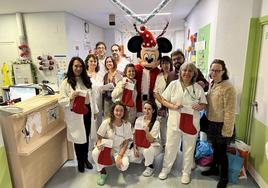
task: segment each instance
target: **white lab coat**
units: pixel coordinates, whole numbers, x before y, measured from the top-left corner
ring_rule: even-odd
[[[190,107],[193,103],[198,102],[200,103],[207,104],[207,101],[203,89],[200,85],[196,83],[193,85],[187,87],[187,88],[191,95],[187,92],[187,90],[183,91],[183,89],[179,80],[173,80],[168,86],[165,90],[162,95],[163,98],[172,103],[176,104],[180,104],[184,106],[185,107]],[[167,125],[173,130],[178,131],[179,129],[178,124],[179,126],[180,120],[180,110],[175,110],[169,109],[169,113]],[[193,111],[193,124],[197,130],[197,133],[200,129],[199,123],[200,119],[200,115],[199,111],[194,110],[196,111]],[[191,94],[194,98],[196,99],[192,99]]]
[[[183,173],[190,175],[192,166],[195,147],[197,136],[200,129],[199,122],[200,118],[199,111],[192,110],[193,120],[193,124],[198,132],[194,135],[192,135],[185,133],[181,130],[179,128],[181,110],[175,110],[169,109],[169,115],[167,125],[167,139],[164,158],[162,172],[167,174],[169,173],[174,162],[176,158],[179,147],[182,139],[183,149]],[[172,103],[177,104],[181,104],[185,107],[190,111],[192,104],[197,102],[205,104],[207,103],[205,95],[203,89],[200,85],[196,83],[194,85],[188,86],[184,92],[179,80],[175,80],[170,83],[162,95],[164,99]]]
[[[134,82],[126,77],[124,77],[123,80],[119,81],[116,86],[112,92],[112,98],[113,102],[120,101],[122,100],[123,93],[124,89],[123,86],[125,82],[126,84],[126,80],[129,80],[127,81],[133,84],[136,84],[134,80]],[[134,102],[134,107],[127,107],[128,113],[128,119],[130,123],[134,126],[134,123],[136,119],[137,114],[136,105],[137,92],[136,88],[136,86],[132,92],[132,99]]]
[[[161,96],[165,89],[167,84],[165,79],[164,76],[163,72],[161,72],[157,77],[155,82],[154,91],[152,92],[157,93]],[[155,100],[156,103],[158,107],[159,108],[163,105],[156,99]]]
[[[103,76],[100,75],[100,72],[97,73],[95,78],[91,77],[91,76],[92,75],[88,74],[90,76],[92,83],[92,90],[94,91],[95,95],[95,100],[97,104],[99,112],[98,111],[96,122],[96,129],[98,129],[102,122],[103,103],[103,100],[101,88],[103,85]]]
[[[139,163],[141,163],[144,157],[145,161],[144,162],[145,166],[149,166],[149,165],[153,164],[155,157],[157,157],[161,152],[162,148],[160,145],[160,125],[159,121],[156,120],[151,130],[150,131],[151,136],[156,139],[155,140],[155,141],[151,143],[151,144],[148,148],[138,147],[137,146],[140,156],[138,157],[136,157],[134,153],[134,148],[131,149],[130,154],[130,162]],[[147,126],[148,125],[144,124],[144,116],[140,116],[136,121],[134,130],[135,129],[142,126],[143,127]]]
[[[62,83],[60,89],[60,97],[58,101],[60,105],[64,107],[64,119],[66,123],[67,127],[67,139],[72,142],[79,144],[83,144],[87,142],[86,133],[84,126],[83,114],[78,114],[71,111],[70,98],[72,92],[74,92],[74,91],[69,83],[67,83],[67,79],[65,79]],[[77,91],[82,90],[87,92],[88,93],[88,97],[86,99],[85,103],[88,104],[90,103],[91,113],[91,128],[90,139],[94,141],[96,141],[97,137],[96,123],[94,118],[94,114],[98,113],[98,108],[95,99],[95,92],[90,89],[86,88],[80,78],[77,78],[76,92]]]
[[[113,140],[112,153],[112,157],[116,158],[120,151],[122,145],[125,140],[129,140],[132,136],[131,124],[129,122],[125,122],[119,127],[114,127],[114,130],[110,128],[109,124],[110,122],[110,118],[104,120],[99,128],[97,134],[106,139],[110,139]],[[98,158],[101,151],[100,151],[96,146],[92,152],[92,157],[96,165],[98,171],[99,171],[103,168],[107,166],[106,165],[102,165],[98,163]],[[129,165],[129,155],[128,150],[127,150],[122,158],[122,162],[123,164],[120,170],[123,171],[127,170],[127,169]]]
[[[165,89],[167,84],[167,81],[165,80],[163,72],[162,72],[157,76],[154,89],[154,93],[156,93],[160,95],[161,96]],[[160,126],[161,144],[164,146],[166,142],[167,126],[167,117],[158,116],[158,121],[160,122]],[[158,109],[160,109],[162,105],[156,98],[155,101],[157,105]]]

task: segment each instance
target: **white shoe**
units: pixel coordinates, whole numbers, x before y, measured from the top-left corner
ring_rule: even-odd
[[[182,177],[181,178],[181,183],[184,184],[189,184],[191,179],[190,180],[190,175],[186,174],[188,173],[183,173]]]
[[[168,174],[164,172],[161,172],[158,177],[160,180],[164,180],[168,178],[167,177]]]
[[[153,175],[154,169],[149,167],[146,167],[146,168],[143,173],[144,178],[145,177],[149,177]]]

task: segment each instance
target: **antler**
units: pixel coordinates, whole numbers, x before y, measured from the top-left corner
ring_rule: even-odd
[[[157,38],[161,37],[166,31],[167,28],[169,24],[169,23],[168,21],[165,27],[162,32]]]
[[[133,25],[135,30],[136,30],[137,33],[140,33],[138,29],[137,30],[137,25],[134,23]]]

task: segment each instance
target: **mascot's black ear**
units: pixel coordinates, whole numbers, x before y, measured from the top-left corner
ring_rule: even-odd
[[[170,41],[166,38],[162,37],[158,38],[157,39],[158,48],[159,52],[163,53],[167,53],[171,51],[172,49],[172,45]]]
[[[128,50],[131,52],[136,53],[141,51],[141,45],[143,42],[143,38],[140,36],[136,36],[132,37],[128,42],[128,46],[127,44],[128,47]]]

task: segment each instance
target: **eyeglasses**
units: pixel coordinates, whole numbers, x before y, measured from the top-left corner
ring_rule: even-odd
[[[219,73],[224,70],[218,70],[210,69],[210,72]]]

